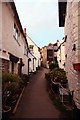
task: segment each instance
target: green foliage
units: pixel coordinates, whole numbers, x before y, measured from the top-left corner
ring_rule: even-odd
[[[29,80],[29,78],[27,74],[22,74],[22,79],[25,84],[27,84],[27,83]]]
[[[45,73],[45,77],[48,81],[49,80],[51,79],[51,76],[50,71],[49,73]]]
[[[59,95],[55,94],[50,91],[49,94],[50,97],[52,101],[56,108],[62,112],[65,112],[66,110],[66,108],[60,100]]]
[[[17,91],[19,88],[19,84],[17,82],[13,82],[9,84],[7,88],[7,91],[9,91],[11,95],[15,95]]]
[[[66,72],[64,70],[58,67],[55,68],[51,71],[50,72],[45,74],[45,78],[49,81],[51,81],[51,79],[55,82],[65,83],[69,82],[67,81]]]
[[[59,63],[50,63],[49,67],[50,69],[51,72],[54,68],[59,67],[58,64]]]
[[[19,95],[21,93],[22,89],[23,88],[25,83],[24,82],[17,74],[14,74],[5,72],[5,73],[2,74],[2,96],[3,106],[7,104],[8,103],[9,103],[8,99],[9,100],[14,96]]]
[[[19,78],[17,74],[7,73],[9,72],[4,72],[2,75],[2,83],[9,82],[19,82]]]
[[[56,68],[52,70],[52,75],[51,73],[52,79],[52,80],[57,82],[57,81],[61,83],[66,83],[67,81],[66,73],[63,69],[59,68]]]

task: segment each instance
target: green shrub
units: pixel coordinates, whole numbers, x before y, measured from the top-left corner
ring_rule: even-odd
[[[50,90],[49,95],[52,101],[56,108],[62,112],[66,112],[66,108],[60,100],[60,99],[58,95],[53,93],[53,91],[52,93]]]
[[[6,72],[2,74],[2,83],[8,82],[12,80],[11,73],[8,73]]]
[[[51,81],[51,72],[47,73],[45,73],[45,77],[48,82],[49,85]]]
[[[59,63],[51,63],[49,66],[51,72],[53,70],[54,68],[59,67],[58,64]]]
[[[6,72],[2,74],[2,83],[9,82],[19,82],[19,78],[17,74],[14,74]]]
[[[63,83],[67,82],[66,72],[62,69],[60,68],[56,68],[52,70],[52,75],[51,73],[52,79],[52,80],[57,82],[57,81],[61,83]]]
[[[45,77],[48,81],[49,80],[51,79],[51,76],[50,71],[49,73],[45,73]]]
[[[25,84],[27,84],[27,83],[29,80],[29,78],[27,74],[22,74],[22,79]]]
[[[19,84],[15,82],[12,82],[8,85],[7,90],[8,91],[9,91],[11,95],[15,95],[17,91],[19,88]]]
[[[17,74],[7,73],[6,72],[2,74],[2,97],[3,103],[5,106],[7,102],[10,103],[8,102],[9,98],[12,98],[12,96],[15,96],[20,94],[22,90],[22,88],[23,88],[25,83],[24,82]]]
[[[52,78],[52,81],[56,82],[60,82],[61,84],[69,82],[68,81],[66,76],[66,72],[62,69],[58,67],[55,68],[51,71],[50,72],[45,74],[45,78],[49,81],[51,81]]]

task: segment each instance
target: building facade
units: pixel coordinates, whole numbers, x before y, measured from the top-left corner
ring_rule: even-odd
[[[80,18],[80,2],[78,2],[74,0],[71,2],[59,2],[59,26],[62,27],[64,26],[65,37],[66,35],[67,37],[65,44],[65,68],[67,75],[69,86],[70,91],[71,91],[75,92],[73,94],[73,99],[78,110],[79,109],[80,111],[80,33],[79,35],[80,31],[80,26],[79,22]]]
[[[28,53],[28,57],[32,59],[31,60],[29,63],[30,67],[30,72],[34,72],[38,69],[37,68],[41,66],[41,61],[40,48],[33,42],[31,38],[27,35],[26,37],[27,37],[28,44],[29,52],[31,53]]]
[[[62,43],[59,44],[57,51],[57,58],[59,67],[65,70],[65,41],[63,37]]]
[[[42,47],[41,51],[42,61],[42,66],[45,67],[49,68],[49,64],[54,61],[57,61],[57,43],[53,44],[49,43],[48,46],[46,46]]]
[[[3,72],[11,72],[16,73],[20,75],[22,74],[20,73],[27,74],[28,74],[28,46],[27,40],[24,34],[21,23],[19,19],[18,12],[17,14],[15,3],[13,2],[0,2],[0,11],[2,11],[1,17],[2,19],[2,28],[0,28],[2,34],[2,38],[0,42],[0,60],[2,60],[2,64],[0,68],[2,71]]]

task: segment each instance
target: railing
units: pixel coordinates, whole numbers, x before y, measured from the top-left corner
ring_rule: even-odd
[[[73,91],[70,91],[67,86],[67,88],[64,88],[62,84],[61,83],[52,81],[52,78],[51,80],[51,88],[52,92],[54,92],[53,87],[53,85],[57,86],[57,88],[59,88],[57,92],[59,94],[61,102],[65,103],[63,104],[68,104],[73,105]],[[55,89],[55,88],[54,87],[54,89]]]

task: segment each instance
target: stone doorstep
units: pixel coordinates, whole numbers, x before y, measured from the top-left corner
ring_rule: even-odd
[[[15,114],[16,111],[20,101],[24,91],[25,87],[24,87],[18,99],[14,109],[13,108],[12,114]]]

